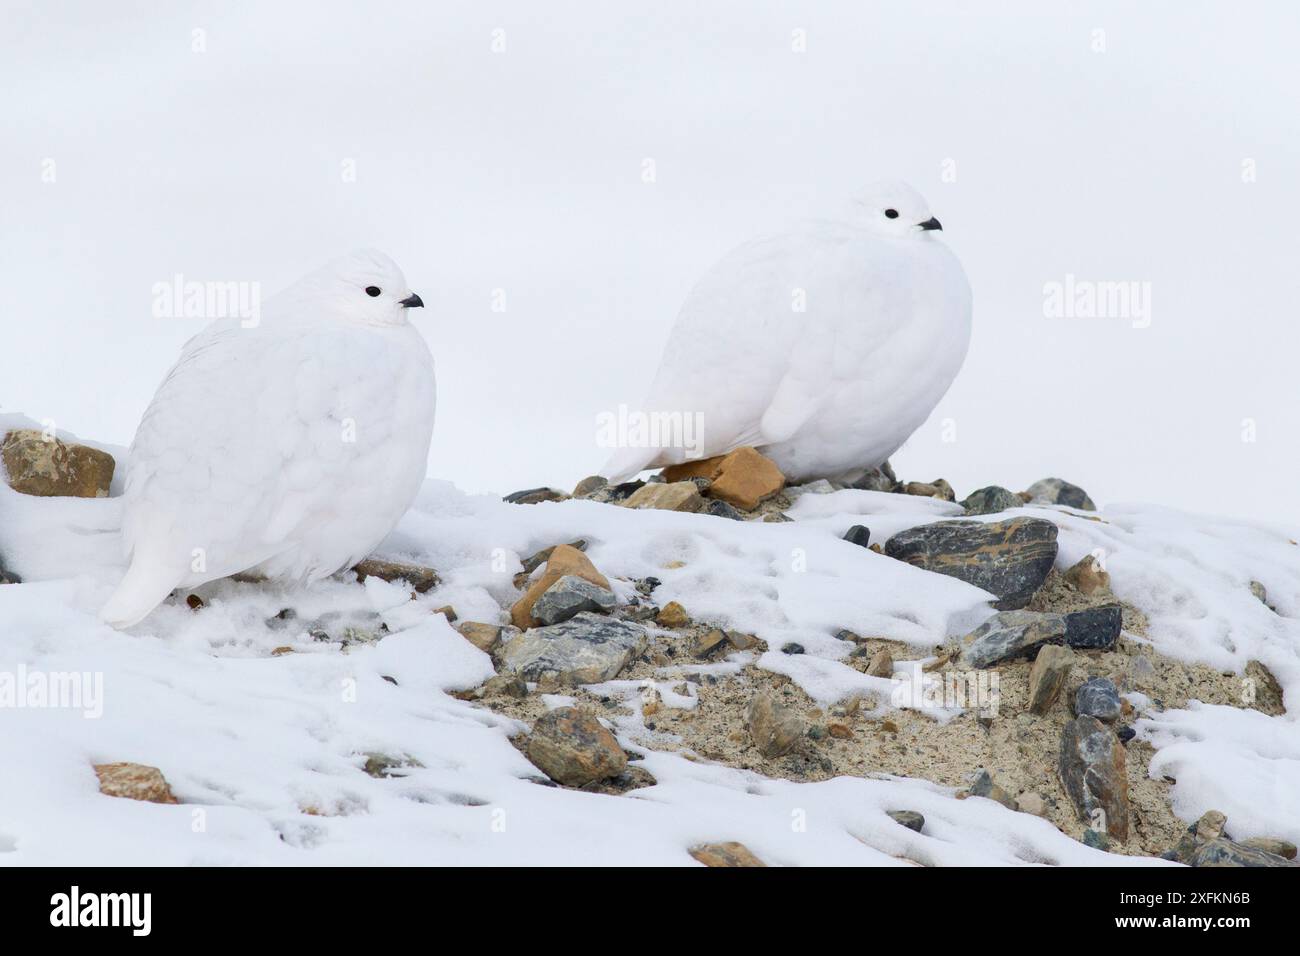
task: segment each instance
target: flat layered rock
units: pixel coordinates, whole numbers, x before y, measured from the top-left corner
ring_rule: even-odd
[[[606,612],[614,608],[617,602],[612,591],[573,575],[566,575],[558,580],[539,597],[532,607],[532,616],[544,625],[552,625],[568,620],[582,612]]]
[[[896,534],[885,543],[885,554],[923,569],[955,577],[991,593],[997,597],[994,607],[1000,610],[1023,609],[1051,571],[1057,552],[1057,527],[1052,522],[1035,518],[1016,518],[1006,521],[989,523],[961,520],[941,521],[912,528]]]
[[[641,625],[609,618],[587,612],[562,623],[529,629],[513,638],[499,652],[502,669],[533,682],[552,682],[562,685],[597,683],[613,679],[646,647],[647,633]]]
[[[1028,712],[1038,715],[1046,714],[1054,705],[1058,699],[1072,666],[1074,655],[1070,648],[1058,645],[1048,645],[1041,647],[1030,670],[1028,681]]]
[[[986,668],[1001,662],[1035,655],[1043,645],[1062,644],[1078,650],[1108,649],[1114,646],[1121,632],[1122,612],[1119,605],[1106,605],[1063,614],[1020,610],[1000,612],[961,639],[960,662],[967,667]]]
[[[425,593],[440,583],[440,578],[434,569],[418,565],[375,558],[369,558],[357,564],[353,569],[358,581],[362,582],[368,577],[374,577],[390,582],[407,581],[417,593]]]
[[[1120,841],[1127,841],[1129,832],[1129,801],[1125,751],[1112,729],[1095,718],[1086,715],[1077,717],[1066,725],[1062,735],[1058,764],[1058,772],[1065,792],[1073,804],[1080,819]]]

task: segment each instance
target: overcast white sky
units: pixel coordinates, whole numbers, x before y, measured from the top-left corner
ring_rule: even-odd
[[[521,3],[4,3],[0,42],[3,148],[0,152],[0,411],[22,411],[88,437],[124,443],[180,346],[203,322],[151,317],[151,286],[181,272],[187,279],[260,281],[268,294],[332,257],[367,244],[390,252],[429,307],[416,320],[438,359],[440,408],[429,470],[473,491],[571,484],[599,467],[595,415],[641,398],[679,305],[695,280],[737,242],[832,207],[872,179],[905,178],[926,194],[975,290],[972,352],[952,391],[894,462],[907,479],[948,478],[961,494],[991,482],[1019,489],[1048,474],[1079,482],[1101,503],[1143,499],[1220,513],[1299,520],[1300,402],[1295,224],[1300,220],[1299,8],[1293,3],[997,3],[716,3]],[[1044,317],[1043,285],[1066,278],[1150,282],[1152,321]],[[505,290],[506,312],[493,312],[493,289]],[[642,181],[643,160],[654,159],[656,181]],[[1257,181],[1243,182],[1243,161],[1253,160]]]

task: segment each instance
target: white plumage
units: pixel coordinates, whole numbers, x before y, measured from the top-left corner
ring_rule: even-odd
[[[955,378],[969,346],[972,295],[959,261],[937,237],[940,228],[922,197],[905,184],[880,184],[851,203],[840,221],[810,222],[784,234],[742,245],[719,262],[690,293],[674,326],[644,408],[649,414],[698,414],[703,439],[692,457],[690,447],[625,448],[614,455],[602,473],[620,481],[643,470],[726,453],[740,446],[756,446],[794,480],[841,476],[880,465],[923,423]]]
[[[392,529],[413,501],[425,476],[435,410],[434,361],[421,335],[408,321],[408,308],[421,305],[395,263],[380,252],[362,252],[336,261],[265,302],[256,326],[233,318],[216,321],[190,341],[156,393],[139,426],[128,458],[123,507],[123,537],[130,568],[100,615],[116,628],[141,620],[176,587],[190,587],[243,571],[303,583],[330,575],[364,558]]]

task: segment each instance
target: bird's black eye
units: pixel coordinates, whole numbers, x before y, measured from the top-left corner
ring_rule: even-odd
[[[366,294],[372,297],[378,297],[381,293],[381,288],[374,286],[370,286],[365,289]]]
[[[899,215],[898,211],[892,208],[887,208],[884,213],[887,218],[892,219],[896,219]]]

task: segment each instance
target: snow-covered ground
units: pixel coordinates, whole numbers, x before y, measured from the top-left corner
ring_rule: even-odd
[[[302,593],[228,580],[200,589],[209,606],[197,612],[170,603],[124,634],[101,625],[94,615],[120,573],[114,500],[40,499],[19,495],[0,482],[0,554],[25,583],[0,587],[0,674],[102,674],[102,715],[74,708],[16,707],[0,711],[0,864],[691,864],[688,846],[737,839],[770,864],[1169,864],[1090,850],[1041,819],[919,780],[840,778],[818,783],[784,782],[670,753],[643,752],[657,785],[614,797],[538,785],[538,772],[508,741],[518,724],[450,695],[493,676],[493,664],[432,609],[452,604],[463,620],[505,621],[521,558],[552,544],[586,537],[589,556],[626,598],[633,579],[657,576],[656,604],[678,599],[696,616],[756,634],[774,648],[795,639],[807,649],[800,657],[769,651],[758,664],[787,674],[819,702],[888,684],[843,664],[848,647],[832,635],[843,627],[929,649],[989,617],[988,595],[955,579],[926,572],[839,540],[849,525],[868,524],[874,539],[961,511],[941,501],[862,491],[802,495],[785,523],[740,522],[700,515],[628,510],[585,500],[519,507],[431,480],[381,553],[434,566],[444,583],[413,601],[407,588],[379,581],[329,580]],[[1300,530],[1203,517],[1152,506],[1124,505],[1087,519],[1058,508],[1024,509],[1060,525],[1059,569],[1103,548],[1115,593],[1149,616],[1148,638],[1163,655],[1240,673],[1251,659],[1264,663],[1284,687],[1288,716],[1209,705],[1150,713],[1136,728],[1158,748],[1151,770],[1175,778],[1174,810],[1189,823],[1210,807],[1226,811],[1236,836],[1300,837],[1300,545]],[[181,803],[168,806],[100,795],[93,764],[128,760],[159,767]],[[344,648],[307,637],[302,625],[332,611],[343,621],[381,615],[391,632],[378,642]],[[418,760],[403,776],[377,780],[360,769],[372,751]],[[886,812],[907,809],[925,814],[924,836],[896,824]],[[1264,583],[1272,611],[1249,592],[1251,579]],[[285,606],[298,613],[285,627],[267,624]]]

